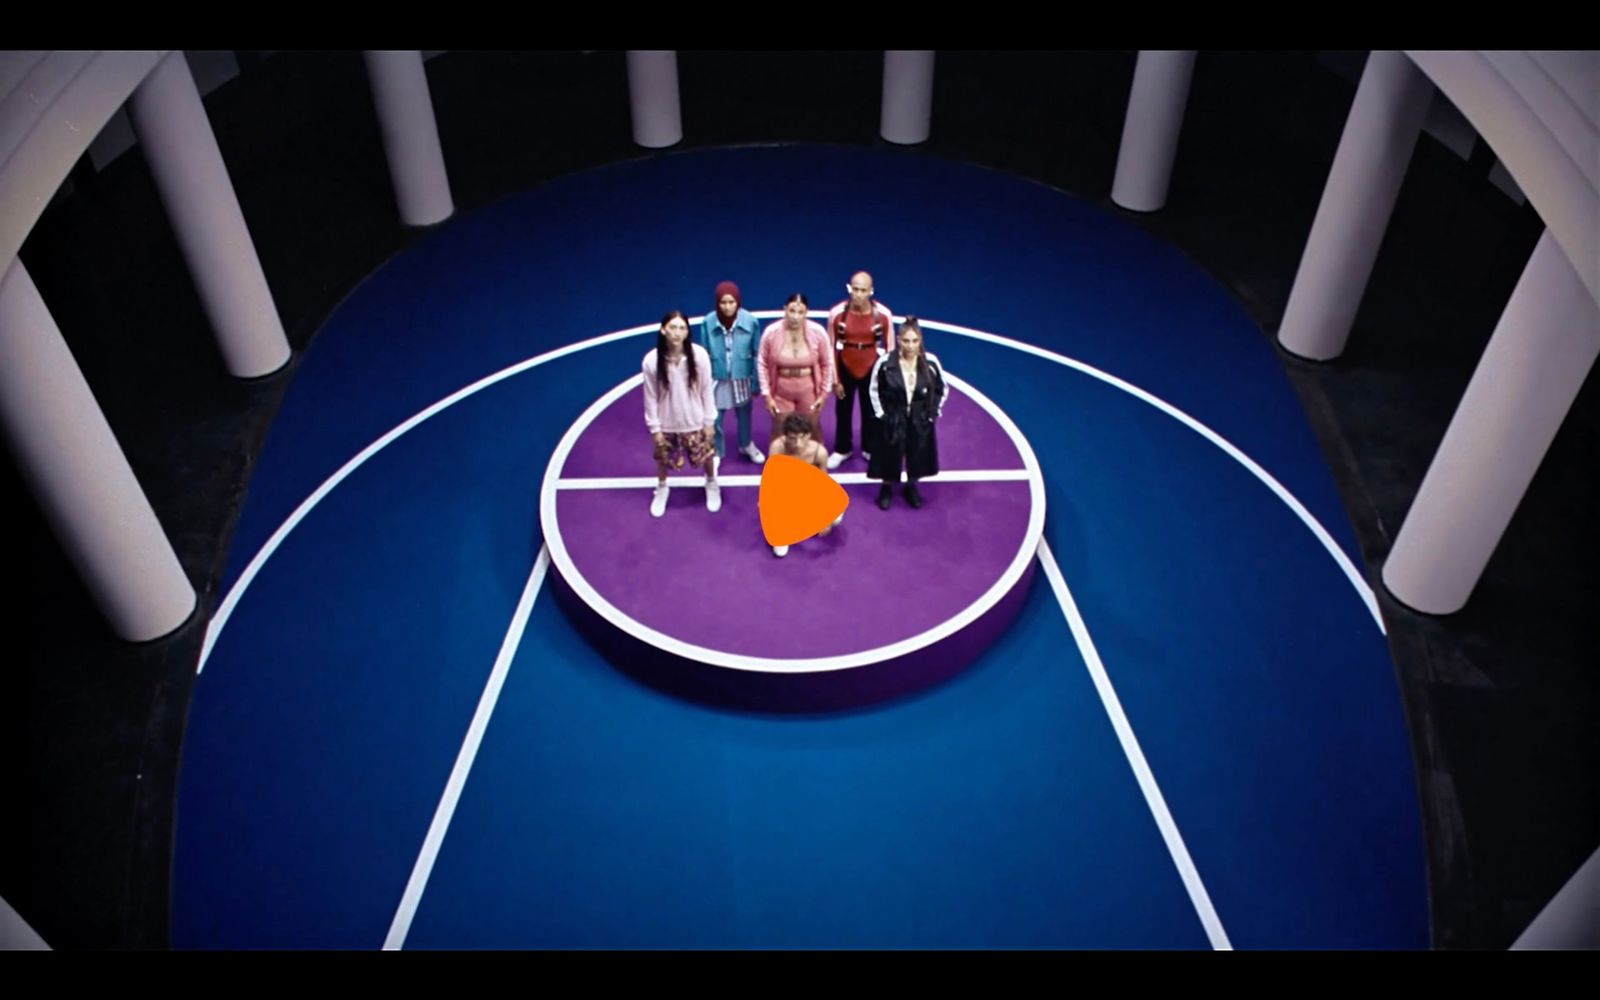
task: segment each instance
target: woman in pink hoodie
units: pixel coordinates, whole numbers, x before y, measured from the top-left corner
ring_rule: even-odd
[[[663,318],[655,349],[646,354],[642,363],[644,413],[659,477],[650,508],[652,516],[661,517],[665,512],[669,490],[666,481],[668,472],[689,465],[705,469],[706,508],[713,513],[721,508],[720,488],[716,481],[713,430],[716,419],[711,361],[706,349],[689,341],[688,321],[682,312],[674,309]]]

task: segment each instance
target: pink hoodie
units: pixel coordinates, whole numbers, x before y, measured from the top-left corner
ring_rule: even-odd
[[[810,365],[816,396],[821,397],[833,391],[835,377],[834,354],[826,329],[814,321],[806,319],[806,341],[817,363]],[[779,362],[778,357],[785,340],[784,320],[780,319],[766,327],[762,335],[757,355],[757,373],[763,395],[770,396],[778,375]]]
[[[657,352],[651,349],[642,361],[645,422],[650,433],[683,433],[702,430],[715,425],[717,414],[714,399],[712,369],[708,352],[700,344],[685,344],[693,353],[698,378],[696,386],[691,388],[688,383],[688,366],[686,362],[668,365],[668,384],[663,387],[657,383]]]

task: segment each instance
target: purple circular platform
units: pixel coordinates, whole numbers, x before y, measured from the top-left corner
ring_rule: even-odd
[[[879,483],[867,479],[859,453],[833,473],[851,499],[843,521],[828,537],[807,539],[777,559],[762,536],[756,504],[761,467],[731,452],[721,463],[722,509],[706,511],[702,474],[674,475],[666,516],[653,519],[648,510],[655,479],[644,422],[639,375],[601,396],[568,430],[554,452],[541,489],[541,520],[561,603],[584,632],[617,666],[646,683],[689,697],[762,710],[832,710],[902,694],[949,677],[976,659],[1013,621],[1029,585],[1046,509],[1037,458],[1012,421],[988,399],[955,376],[939,426],[941,473],[920,483],[925,505],[913,511],[899,495],[887,513],[874,505]],[[754,440],[765,450],[771,423],[756,401]],[[832,406],[824,407],[824,428],[832,441]],[[732,415],[724,432],[733,441]]]

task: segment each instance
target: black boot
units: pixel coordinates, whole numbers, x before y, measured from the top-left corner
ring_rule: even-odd
[[[915,509],[921,508],[923,504],[923,499],[918,489],[915,481],[909,481],[904,490],[904,496],[911,507]]]
[[[883,510],[888,510],[892,502],[892,488],[888,482],[884,482],[881,486],[876,500],[877,506]]]

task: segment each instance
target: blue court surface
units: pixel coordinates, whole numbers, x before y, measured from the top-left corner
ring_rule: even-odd
[[[253,474],[191,708],[180,779],[171,940],[177,948],[1424,948],[1429,943],[1421,820],[1397,683],[1345,513],[1303,414],[1267,341],[1225,290],[1176,252],[1106,211],[1013,176],[897,151],[767,146],[666,155],[571,176],[454,219],[372,274],[331,316],[300,365]],[[924,317],[929,350],[1014,419],[1039,458],[1048,498],[1040,567],[1019,619],[976,664],[949,682],[896,701],[832,715],[763,715],[704,707],[639,685],[602,659],[570,625],[545,585],[538,489],[556,442],[592,401],[636,370],[666,309],[704,315],[717,280],[737,280],[749,309],[775,310],[797,289],[823,312],[862,267],[895,313]],[[745,607],[738,594],[681,589],[663,600],[713,603],[793,629],[794,609]],[[919,581],[882,567],[883,605],[916,601]],[[637,476],[653,474],[641,418]],[[851,517],[917,517],[904,505]]]

